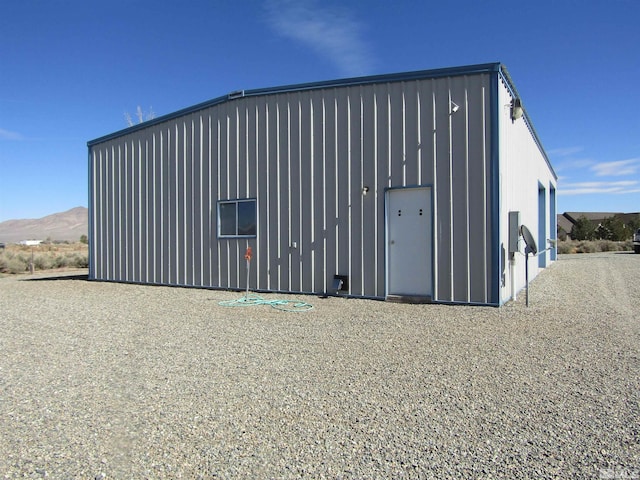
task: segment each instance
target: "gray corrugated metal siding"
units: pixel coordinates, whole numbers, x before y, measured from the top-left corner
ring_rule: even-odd
[[[387,187],[431,185],[434,195],[434,301],[491,304],[497,286],[491,284],[492,247],[490,182],[491,162],[491,72],[469,74],[256,94],[227,100],[160,121],[90,142],[91,250],[90,266],[91,278],[104,280],[244,289],[246,281],[245,247],[254,247],[249,283],[252,289],[278,291],[323,293],[329,289],[334,274],[349,275],[350,295],[384,298],[385,290],[384,192]],[[259,230],[253,239],[217,239],[216,204],[217,200],[256,198]],[[450,115],[450,100],[461,106],[460,111]],[[369,194],[362,196],[363,185],[370,188]]]

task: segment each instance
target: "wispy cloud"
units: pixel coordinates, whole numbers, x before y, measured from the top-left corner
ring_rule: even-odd
[[[591,169],[595,174],[597,176],[613,176],[632,175],[637,173],[640,169],[640,158],[633,158],[631,159],[618,161],[598,163],[592,166]]]
[[[22,140],[25,138],[22,134],[0,128],[0,140]]]
[[[558,192],[561,195],[573,195],[596,194],[627,194],[640,192],[640,182],[633,180],[625,180],[627,181],[605,182],[581,182],[564,184],[560,184]]]
[[[309,47],[319,55],[326,57],[336,65],[346,75],[352,76],[369,74],[373,63],[373,58],[367,45],[363,38],[363,25],[354,18],[354,13],[346,8],[340,8],[317,4],[312,0],[271,0],[266,3],[267,19],[269,24],[278,34],[299,42]]]

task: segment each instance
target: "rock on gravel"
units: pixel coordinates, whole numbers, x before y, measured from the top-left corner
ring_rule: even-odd
[[[0,478],[337,478],[640,478],[640,281],[640,254],[607,253],[563,256],[530,284],[530,308],[524,306],[524,294],[502,308],[433,305],[405,305],[366,300],[275,295],[266,298],[304,299],[315,307],[307,313],[287,313],[265,306],[232,308],[217,303],[239,297],[232,292],[90,282],[77,272],[56,276],[45,274],[0,278]]]

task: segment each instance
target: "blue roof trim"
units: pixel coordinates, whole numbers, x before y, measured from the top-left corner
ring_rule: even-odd
[[[404,81],[485,73],[502,73],[503,66],[498,62],[482,64],[398,73],[356,77],[308,83],[295,84],[275,87],[238,91],[222,96],[188,107],[95,139],[87,142],[89,147],[183,116],[217,105],[230,101],[247,97],[321,89]],[[510,79],[506,83],[513,85]]]

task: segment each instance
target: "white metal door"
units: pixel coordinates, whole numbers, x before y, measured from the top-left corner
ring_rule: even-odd
[[[387,269],[387,295],[414,296],[432,296],[432,220],[431,189],[427,187],[395,189],[387,190],[386,215],[387,243],[386,247]]]

